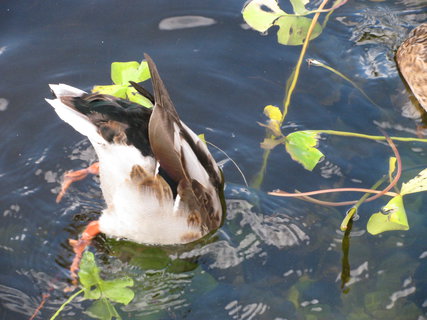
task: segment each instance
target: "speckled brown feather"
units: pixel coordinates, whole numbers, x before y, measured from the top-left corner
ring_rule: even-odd
[[[187,129],[183,126],[155,65],[151,58],[145,54],[150,70],[154,92],[155,104],[149,126],[149,134],[151,147],[156,158],[166,173],[178,183],[178,194],[181,200],[180,210],[182,214],[188,214],[187,222],[192,225],[198,226],[203,234],[220,226],[222,218],[222,208],[221,204],[214,206],[213,201],[219,202],[219,193],[222,188],[222,178],[216,165],[210,154],[206,153],[205,148],[200,140],[194,141]],[[206,188],[196,180],[189,176],[185,168],[192,164],[185,164],[185,159],[182,148],[177,150],[174,140],[178,133],[178,138],[186,141],[208,174],[210,179],[211,189]]]
[[[130,175],[132,182],[136,184],[140,190],[145,188],[149,188],[156,196],[160,203],[163,203],[169,200],[173,199],[172,191],[168,183],[164,180],[162,176],[158,175],[152,175],[145,171],[142,167],[138,165],[134,165]]]
[[[422,107],[427,111],[427,23],[425,23],[412,30],[409,36],[402,44],[397,51],[396,56],[396,60],[402,75],[410,88]]]

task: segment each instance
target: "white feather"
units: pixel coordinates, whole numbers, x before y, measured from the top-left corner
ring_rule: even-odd
[[[67,85],[61,84],[55,85],[51,84],[49,85],[52,90],[57,98],[55,99],[45,99],[55,110],[55,111],[61,119],[73,127],[77,131],[83,135],[87,136],[93,144],[105,144],[106,142],[98,133],[96,127],[86,116],[64,104],[60,99],[62,97],[69,96],[73,97],[77,97],[82,95],[86,93],[81,90]]]

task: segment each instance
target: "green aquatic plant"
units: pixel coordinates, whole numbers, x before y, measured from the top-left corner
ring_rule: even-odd
[[[324,157],[323,153],[318,149],[319,139],[324,134],[378,140],[387,140],[396,154],[397,150],[392,141],[410,141],[427,142],[427,139],[393,137],[375,136],[356,133],[331,130],[311,130],[297,131],[286,134],[281,130],[291,103],[291,98],[297,83],[302,63],[310,41],[319,36],[325,26],[330,14],[338,7],[342,5],[347,1],[335,1],[330,9],[324,10],[328,0],[324,0],[316,11],[309,11],[306,7],[310,0],[290,0],[294,13],[290,15],[281,9],[276,0],[251,0],[244,6],[242,13],[243,17],[250,27],[260,32],[266,32],[271,26],[279,26],[278,37],[278,42],[285,45],[303,45],[296,65],[286,83],[284,100],[282,110],[276,106],[268,105],[263,110],[268,119],[266,123],[260,124],[266,128],[266,135],[260,146],[264,149],[262,166],[252,183],[252,187],[259,188],[263,181],[271,151],[278,146],[283,145],[293,160],[301,164],[305,169],[312,171],[315,167]],[[308,201],[325,205],[354,205],[342,222],[341,229],[345,231],[357,209],[363,202],[373,200],[385,195],[393,197],[381,211],[372,215],[368,222],[367,229],[371,234],[377,234],[385,231],[398,230],[408,230],[409,226],[403,204],[403,195],[407,194],[403,187],[401,192],[395,193],[390,191],[400,179],[401,165],[394,179],[390,179],[390,185],[383,190],[345,188],[298,193],[290,193],[279,190],[270,193],[271,195],[289,197],[300,197]],[[317,194],[335,192],[351,191],[364,192],[368,193],[359,200],[336,203],[326,202],[308,197]],[[378,106],[356,83],[339,71],[314,59],[308,59],[309,65],[321,67],[336,74],[353,85],[366,98],[374,105]],[[317,20],[321,12],[328,12],[321,27]],[[426,191],[427,188],[417,187],[414,192]],[[407,183],[412,185],[421,179],[414,179]],[[313,19],[305,17],[314,13]],[[376,192],[375,196],[368,195]]]
[[[129,81],[138,82],[142,82],[147,80],[151,77],[147,62],[143,61],[140,63],[134,61],[128,62],[113,62],[111,65],[111,78],[114,84],[112,85],[99,85],[93,87],[92,92],[96,92],[111,95],[120,98],[127,99],[131,101],[142,105],[149,108],[153,106],[150,100],[140,94],[130,85]]]
[[[78,296],[83,293],[84,294],[83,298],[86,300],[94,300],[91,306],[84,312],[90,316],[90,317],[103,320],[122,319],[114,306],[113,302],[127,305],[134,299],[134,291],[128,287],[133,287],[134,281],[128,277],[110,280],[105,280],[101,278],[99,268],[97,267],[93,253],[86,251],[83,255],[80,265],[79,278],[81,289],[75,293],[65,302],[61,306],[57,311],[49,320],[53,320],[57,318],[62,310]]]
[[[299,45],[303,44],[306,38],[313,40],[321,34],[329,16],[326,16],[323,26],[307,16],[315,13],[327,11],[311,11],[305,8],[309,4],[309,0],[290,0],[293,9],[293,13],[288,13],[281,9],[276,0],[250,0],[245,5],[242,11],[243,18],[251,28],[262,33],[267,32],[271,27],[275,26],[279,27],[277,34],[277,39],[280,44],[287,45]],[[334,4],[335,8],[347,2],[347,0],[337,0]],[[308,33],[309,28],[313,24],[312,32]]]

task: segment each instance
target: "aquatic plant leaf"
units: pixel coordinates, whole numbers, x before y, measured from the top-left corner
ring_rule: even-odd
[[[276,0],[252,0],[247,2],[242,11],[243,18],[250,27],[260,32],[264,32],[268,30],[273,24],[276,19],[281,16],[287,13],[280,9]]]
[[[285,45],[301,45],[304,41],[311,23],[312,19],[304,17],[298,16],[293,16],[289,15],[287,16],[283,16],[277,19],[273,24],[279,26],[279,29],[277,35],[279,43]],[[316,24],[311,35],[310,40],[314,39],[321,34],[322,28],[320,24],[316,22]]]
[[[99,299],[101,296],[101,292],[97,286],[101,280],[99,273],[99,268],[97,267],[93,253],[86,251],[83,255],[82,259],[80,263],[79,278],[80,284],[83,286],[85,299]]]
[[[278,107],[270,105],[269,105],[265,107],[264,108],[264,113],[269,119],[268,123],[265,125],[261,125],[270,129],[275,136],[280,136],[282,135],[280,127],[281,125],[282,117],[282,113]]]
[[[323,156],[323,153],[316,148],[318,142],[319,134],[315,132],[307,131],[299,131],[291,133],[287,136],[285,144],[287,152],[290,154],[293,160],[298,162],[303,165],[306,170],[312,171],[317,164]]]
[[[136,89],[133,87],[127,87],[126,94],[127,94],[127,98],[131,101],[139,104],[143,106],[148,108],[152,108],[154,106],[153,105],[149,99],[145,97],[138,93]]]
[[[268,106],[264,107],[264,113],[268,118],[272,120],[281,121],[282,117],[282,113],[280,109],[278,107],[271,105],[266,105]]]
[[[134,283],[132,279],[126,277],[121,279],[105,280],[102,279],[99,274],[99,269],[96,264],[94,255],[92,252],[86,251],[83,255],[80,265],[79,275],[79,279],[84,291],[84,299],[99,300],[93,306],[95,311],[92,310],[94,314],[104,314],[111,315],[110,306],[112,306],[109,300],[127,305],[134,297],[134,291],[127,287],[133,286]],[[98,319],[112,319],[107,317]],[[103,308],[108,308],[105,310],[100,310]],[[98,302],[104,300],[104,302]]]
[[[122,279],[118,279],[103,281],[101,281],[101,291],[106,297],[112,301],[120,303],[127,305],[132,301],[134,297],[134,291],[127,287],[135,285],[131,278],[124,278]]]
[[[111,95],[120,98],[125,99],[128,88],[128,86],[124,85],[107,85],[103,86],[94,86],[92,90],[93,93],[98,92],[96,93]]]
[[[199,139],[205,143],[206,144],[205,134],[203,133],[198,135]]]
[[[106,320],[110,320],[114,318],[117,319],[121,319],[121,318],[114,306],[113,306],[109,300],[104,298],[94,302],[85,312],[87,314],[91,317],[97,319]]]
[[[394,197],[382,208],[381,212],[378,212],[372,215],[369,220],[367,226],[367,230],[370,234],[375,235],[386,231],[399,230],[408,230],[409,227],[403,202],[402,194]]]
[[[408,194],[425,191],[427,191],[427,168],[423,170],[417,175],[417,176],[406,183],[402,183],[401,194],[402,196]]]
[[[283,143],[283,139],[263,138],[265,139],[260,143],[260,147],[264,149],[268,149],[268,150],[272,149],[278,145],[282,143]]]
[[[131,61],[129,62],[113,62],[111,66],[111,78],[114,84],[119,85],[128,85],[129,81],[140,82],[144,81],[150,78],[150,74],[147,62],[145,61],[141,62],[141,64],[135,61]]]
[[[294,11],[297,14],[305,14],[309,12],[305,7],[305,5],[309,3],[309,0],[290,0],[291,3]]]
[[[393,179],[393,174],[396,169],[396,165],[397,159],[394,157],[390,157],[389,160],[389,180],[392,181]]]

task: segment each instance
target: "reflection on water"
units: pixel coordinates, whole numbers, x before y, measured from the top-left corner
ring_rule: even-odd
[[[188,28],[203,27],[212,25],[218,23],[214,19],[206,17],[198,16],[181,16],[175,17],[166,18],[160,21],[159,26],[159,30],[175,30]]]
[[[0,38],[0,59],[2,63],[0,82],[0,183],[3,191],[0,195],[0,319],[28,319],[46,293],[50,295],[38,318],[47,320],[69,296],[62,291],[68,284],[68,268],[72,254],[68,239],[77,237],[86,222],[96,218],[104,206],[97,176],[74,184],[60,205],[54,202],[64,172],[85,167],[96,161],[96,156],[88,141],[62,123],[43,100],[49,94],[47,84],[61,82],[87,89],[96,84],[108,84],[111,61],[139,60],[146,51],[155,58],[178,110],[186,123],[229,154],[250,181],[259,169],[262,161],[259,145],[264,135],[262,108],[267,104],[282,105],[285,83],[298,57],[300,48],[279,46],[274,33],[263,36],[244,27],[241,11],[245,1],[175,1],[141,2],[125,5],[110,1],[76,1],[72,5],[48,0],[31,3],[9,2],[1,13],[3,32]],[[374,238],[364,231],[368,217],[385,203],[381,200],[361,207],[359,220],[354,223],[346,263],[342,263],[344,234],[337,231],[347,209],[324,208],[293,199],[279,199],[268,196],[265,192],[276,188],[306,190],[356,185],[370,186],[387,171],[389,148],[378,143],[324,136],[319,145],[327,158],[312,172],[307,172],[281,149],[272,151],[262,190],[244,188],[241,176],[222,153],[212,150],[216,159],[222,163],[226,179],[227,217],[223,227],[203,242],[177,248],[146,247],[98,237],[91,248],[106,280],[128,275],[134,279],[135,298],[128,306],[114,305],[125,319],[424,319],[427,311],[425,196],[414,196],[405,204],[411,226],[409,232],[390,232]],[[329,129],[378,134],[378,128],[384,128],[390,135],[415,136],[417,131],[414,121],[420,115],[407,107],[412,106],[394,64],[394,50],[408,31],[426,19],[425,2],[414,0],[400,0],[379,2],[356,0],[347,3],[333,13],[323,34],[310,44],[309,55],[349,76],[380,108],[372,104],[347,82],[320,68],[303,67],[284,130]],[[425,145],[398,143],[407,171],[403,172],[405,182],[416,174],[409,166],[425,165]],[[63,319],[89,319],[84,312],[90,303],[79,297],[64,309]],[[343,269],[349,277],[344,290],[340,289]]]

